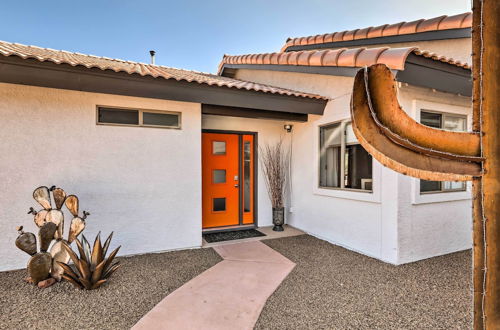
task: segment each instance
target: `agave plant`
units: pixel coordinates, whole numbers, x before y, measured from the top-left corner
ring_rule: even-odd
[[[66,242],[62,245],[67,252],[74,264],[72,267],[66,263],[58,261],[58,264],[63,268],[64,272],[61,276],[79,289],[85,289],[89,290],[98,288],[103,284],[107,282],[108,278],[121,266],[118,262],[112,263],[120,248],[120,246],[110,253],[109,257],[105,258],[108,249],[110,244],[113,233],[110,234],[103,246],[101,243],[99,232],[94,242],[92,250],[87,240],[83,234],[81,241],[75,238],[79,253],[79,257]]]

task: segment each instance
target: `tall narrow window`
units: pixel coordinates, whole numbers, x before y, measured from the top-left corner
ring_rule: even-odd
[[[447,114],[428,111],[421,111],[421,117],[420,122],[424,125],[435,128],[453,131],[466,131],[466,117],[464,116]],[[462,191],[466,190],[466,186],[465,182],[439,181],[434,181],[420,180],[420,192],[423,193],[448,192],[453,191]]]
[[[244,141],[244,148],[243,152],[244,156],[243,162],[244,161],[243,167],[244,183],[243,187],[244,191],[243,193],[244,199],[244,212],[250,212],[251,210],[251,153],[251,143],[248,141]]]
[[[319,183],[320,187],[355,189],[359,190],[372,191],[372,156],[360,145],[355,136],[350,123],[344,122],[335,124],[326,126],[320,128],[320,171]]]

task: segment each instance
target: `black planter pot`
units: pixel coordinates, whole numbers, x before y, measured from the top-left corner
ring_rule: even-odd
[[[280,208],[273,208],[272,213],[273,211],[273,225],[274,223],[273,231],[284,231],[284,228],[283,228],[285,217],[284,212],[284,208],[282,207]]]

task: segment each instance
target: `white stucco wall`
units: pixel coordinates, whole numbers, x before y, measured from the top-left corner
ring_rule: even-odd
[[[471,183],[467,183],[467,191],[421,194],[419,180],[398,174],[399,195],[398,226],[399,263],[404,263],[471,248],[472,244],[472,216]],[[438,92],[427,89],[403,85],[399,91],[400,104],[415,120],[419,120],[421,109],[446,113],[463,115],[467,116],[468,130],[472,129],[472,117],[471,100],[467,97]]]
[[[286,72],[278,72],[258,70],[238,70],[236,78],[255,81],[328,96],[334,99],[328,103],[324,116],[310,116],[308,123],[294,123],[293,135],[292,186],[291,202],[289,206],[288,223],[313,235],[331,242],[388,262],[397,263],[397,174],[381,166],[378,162],[374,161],[373,170],[373,193],[318,188],[319,126],[349,118],[349,104],[353,78],[316,75]]]
[[[231,117],[207,115],[202,115],[202,129],[210,129],[234,131],[258,132],[258,143],[261,147],[267,143],[272,144],[282,139],[287,145],[291,136],[283,129],[286,122],[278,120],[269,120]],[[265,184],[260,162],[258,162],[258,179],[257,184],[258,192],[258,225],[259,227],[272,225],[272,208]]]
[[[290,224],[331,242],[394,264],[400,264],[470,248],[471,244],[471,210],[470,192],[460,192],[420,195],[418,180],[401,175],[380,165],[376,160],[373,166],[373,185],[374,189],[372,193],[318,188],[319,126],[350,118],[349,103],[354,78],[316,75],[299,73],[241,69],[237,71],[237,78],[275,85],[323,95],[331,97],[323,116],[310,116],[308,123],[295,124],[293,136],[293,189],[291,205],[292,209],[288,220]],[[466,114],[470,115],[470,99],[452,94],[436,92],[428,89],[402,85],[399,98],[403,108],[416,118],[418,106],[437,111]]]
[[[0,270],[25,267],[29,256],[15,247],[16,225],[24,225],[26,231],[37,232],[31,216],[26,214],[30,206],[40,208],[31,196],[33,189],[41,185],[56,185],[80,197],[80,210],[87,210],[92,214],[87,218],[86,238],[93,239],[99,230],[106,236],[114,230],[113,246],[122,245],[121,255],[201,246],[201,109],[199,104],[60,90],[0,83],[0,152],[2,156],[0,164],[0,178],[3,188],[0,193]],[[174,111],[182,112],[182,129],[145,128],[96,125],[96,105],[100,105]],[[67,212],[65,226],[66,237],[71,218]]]

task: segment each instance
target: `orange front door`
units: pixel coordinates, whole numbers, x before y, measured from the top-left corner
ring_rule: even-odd
[[[253,135],[217,133],[202,133],[202,205],[203,229],[228,226],[247,225],[253,223],[253,168],[254,164],[253,155]]]

